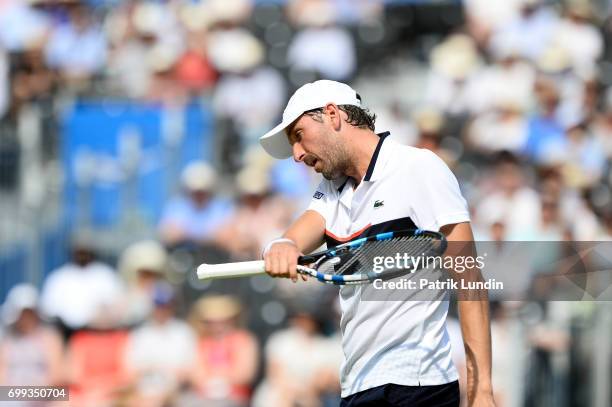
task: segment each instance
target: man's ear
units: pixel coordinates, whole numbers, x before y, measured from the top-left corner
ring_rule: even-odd
[[[335,131],[339,131],[342,126],[342,122],[341,111],[337,105],[333,103],[329,103],[323,108],[324,112],[330,119],[332,126]]]

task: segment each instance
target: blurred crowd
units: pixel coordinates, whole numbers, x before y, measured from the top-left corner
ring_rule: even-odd
[[[294,307],[289,314],[287,326],[274,332],[263,347],[254,333],[245,326],[243,298],[209,292],[187,305],[177,286],[167,280],[168,252],[160,243],[152,240],[138,242],[127,248],[120,258],[117,271],[95,257],[91,236],[81,235],[72,243],[72,260],[51,273],[40,291],[31,284],[18,284],[11,289],[2,307],[3,336],[0,342],[0,382],[4,385],[44,385],[69,386],[71,406],[101,406],[114,405],[137,406],[247,406],[293,406],[297,404],[305,406],[334,405],[338,400],[339,385],[338,368],[342,355],[338,336],[323,335],[323,322],[318,311],[307,307]],[[265,363],[265,379],[255,386],[262,362]]]
[[[465,169],[473,181],[466,183],[476,225],[484,236],[490,236],[490,226],[502,227],[507,240],[597,240],[610,238],[612,209],[610,167],[612,155],[611,145],[612,89],[608,87],[610,79],[601,62],[605,52],[604,31],[596,25],[600,20],[592,3],[580,0],[566,1],[561,8],[550,7],[540,0],[507,1],[502,9],[482,1],[466,1],[467,24],[463,33],[450,35],[432,50],[430,79],[424,99],[443,117],[429,118],[430,126],[440,129],[445,118],[453,121],[458,116],[461,146],[450,144],[446,153],[451,162],[472,162],[477,168],[493,168],[487,175],[475,174],[474,167]]]
[[[334,293],[315,284],[255,283],[244,293],[218,292],[185,278],[197,263],[257,259],[268,240],[278,237],[312,194],[313,176],[290,161],[274,162],[259,149],[256,139],[275,124],[290,93],[305,82],[323,78],[365,85],[384,78],[364,103],[378,114],[377,131],[389,130],[396,140],[437,152],[454,171],[469,202],[477,240],[608,240],[612,239],[612,66],[609,62],[612,27],[607,9],[597,1],[464,0],[463,21],[440,33],[415,41],[394,43],[395,52],[383,61],[370,61],[363,48],[383,40],[391,8],[381,0],[293,0],[262,8],[252,0],[150,1],[0,0],[0,169],[0,188],[14,184],[10,163],[19,160],[17,129],[34,107],[42,112],[44,160],[57,160],[61,134],[56,122],[67,99],[115,97],[178,108],[195,100],[209,102],[215,117],[215,161],[192,161],[181,171],[179,193],[167,202],[153,236],[107,258],[96,255],[96,231],[74,231],[70,262],[51,272],[39,288],[26,284],[13,287],[2,306],[4,333],[0,346],[0,382],[4,384],[69,384],[72,405],[337,406],[340,351]],[[516,345],[517,305],[495,304],[493,335],[499,405],[522,405],[527,361],[520,367],[506,356],[511,345],[546,355],[538,366],[549,366],[550,356],[569,352],[569,319],[590,313],[540,304],[537,313],[545,323],[518,337],[526,343]],[[462,370],[460,332],[451,320],[456,363]],[[255,293],[280,299],[259,309],[250,303]],[[258,312],[273,328],[264,335],[251,321]],[[418,88],[406,89],[394,85],[407,76],[417,78]],[[547,405],[536,394],[529,405]]]

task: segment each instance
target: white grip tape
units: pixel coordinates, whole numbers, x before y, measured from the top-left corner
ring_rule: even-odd
[[[253,275],[265,274],[265,262],[261,260],[257,261],[253,261],[218,264],[201,264],[197,269],[197,274],[198,278],[203,280],[210,279],[240,277],[252,276]]]

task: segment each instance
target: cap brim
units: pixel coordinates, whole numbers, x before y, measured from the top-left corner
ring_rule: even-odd
[[[278,125],[261,137],[260,138],[260,144],[268,154],[277,159],[285,159],[291,157],[293,153],[292,147],[285,133],[285,129],[292,121],[287,123],[283,122]]]

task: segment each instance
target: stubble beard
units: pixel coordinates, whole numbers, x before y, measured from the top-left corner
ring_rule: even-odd
[[[328,156],[321,173],[325,179],[332,181],[345,176],[349,166],[350,161],[347,153],[341,144],[335,143],[330,145],[327,153]]]

